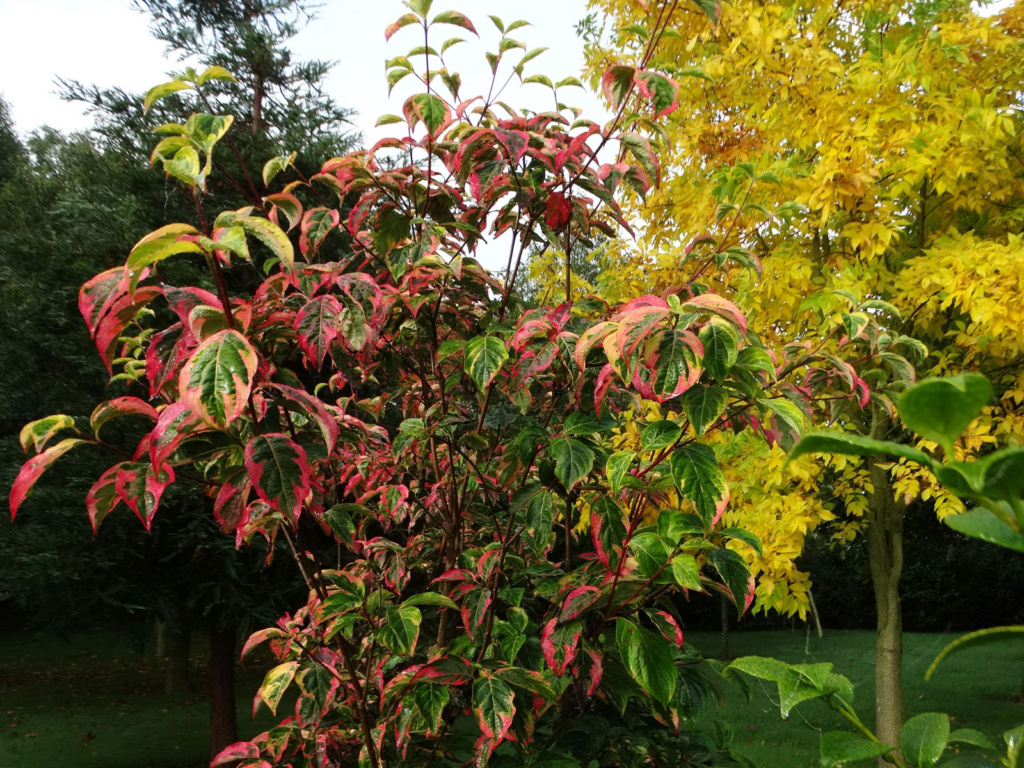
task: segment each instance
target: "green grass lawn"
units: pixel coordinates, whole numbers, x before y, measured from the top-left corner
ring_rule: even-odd
[[[945,660],[929,682],[924,681],[925,671],[942,648],[959,634],[905,634],[904,679],[906,717],[935,710],[951,714],[953,728],[976,728],[988,734],[999,745],[1003,731],[1024,722],[1024,708],[1016,704],[1024,674],[1024,645],[1018,641],[1005,641],[964,651]],[[805,768],[818,765],[818,745],[821,734],[830,730],[847,730],[846,721],[818,702],[809,701],[795,707],[788,721],[781,720],[775,686],[751,679],[756,694],[749,704],[737,690],[727,687],[723,716],[735,729],[737,743],[755,763],[766,768]],[[751,655],[772,656],[791,663],[833,662],[834,671],[849,678],[854,686],[859,717],[870,726],[873,722],[874,673],[873,668],[874,632],[864,631],[826,631],[821,640],[812,634],[805,654],[805,633],[784,631],[734,632],[729,640],[733,656]],[[718,654],[719,635],[692,633],[686,640],[709,656]]]
[[[208,708],[204,692],[203,646],[196,647],[192,673],[195,693],[187,698],[169,699],[163,694],[163,675],[153,662],[142,657],[129,637],[111,632],[96,632],[77,636],[69,643],[50,635],[0,634],[0,712],[5,717],[0,738],[0,768],[178,768],[208,766]],[[252,698],[266,670],[255,668],[242,672],[237,681],[240,737],[249,739],[274,723],[264,708],[255,724],[250,718]]]
[[[134,649],[130,638],[111,632],[82,634],[69,643],[49,635],[0,634],[0,711],[5,715],[0,740],[0,768],[178,768],[206,766],[208,709],[202,692],[203,670],[200,662],[193,671],[198,693],[187,699],[168,700],[163,694],[162,672]],[[1015,704],[1024,671],[1024,649],[1019,642],[1005,642],[967,651],[946,661],[930,684],[923,681],[924,670],[942,647],[957,635],[911,634],[906,635],[905,678],[908,716],[927,711],[945,711],[955,717],[954,727],[975,727],[997,737],[1006,729],[1024,721],[1024,708]],[[796,707],[787,723],[780,718],[773,685],[755,685],[755,699],[748,704],[739,692],[728,688],[724,717],[735,727],[737,742],[756,763],[767,768],[802,768],[816,766],[820,733],[842,726],[842,722],[823,706],[811,701]],[[831,662],[854,683],[860,713],[865,722],[872,722],[873,674],[872,670],[873,632],[827,632],[821,641],[812,635],[806,656],[804,632],[734,632],[731,641],[733,655],[771,655],[790,662]],[[255,724],[248,714],[265,665],[259,660],[238,679],[240,736],[249,737],[269,727],[273,720],[264,710]],[[688,633],[687,641],[711,656],[718,651],[718,636]]]

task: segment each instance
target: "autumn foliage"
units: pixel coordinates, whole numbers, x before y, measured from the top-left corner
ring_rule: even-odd
[[[812,402],[828,401],[835,412],[867,403],[869,388],[846,362],[797,342],[777,358],[765,350],[744,313],[697,278],[735,260],[758,271],[757,258],[711,244],[694,279],[619,304],[593,296],[529,309],[509,290],[528,248],[571,249],[631,230],[617,199],[623,188],[644,196],[661,175],[650,141],[632,130],[627,103],[663,118],[677,106],[678,84],[648,66],[611,71],[605,82],[621,109],[606,127],[560,112],[519,115],[498,102],[460,96],[461,80],[443,66],[447,42],[389,61],[389,83],[412,76],[425,87],[385,121],[405,126],[406,134],[324,163],[319,173],[305,179],[286,155],[269,160],[246,209],[215,212],[205,190],[215,151],[230,151],[231,116],[201,113],[164,127],[152,160],[195,198],[195,220],[167,225],[140,240],[122,266],[99,274],[82,288],[80,308],[110,373],[134,381],[135,394],[99,404],[88,426],[60,414],[31,423],[21,437],[31,453],[10,495],[13,515],[43,472],[68,450],[86,446],[122,454],[92,487],[85,504],[94,527],[125,504],[148,528],[170,483],[201,483],[221,528],[242,546],[255,537],[286,541],[309,588],[307,604],[249,638],[244,653],[265,642],[277,660],[254,701],[285,717],[276,728],[223,752],[214,764],[281,765],[515,764],[641,764],[652,754],[665,764],[731,765],[730,731],[700,718],[716,706],[716,670],[683,642],[687,603],[699,593],[721,592],[742,612],[752,604],[754,584],[742,552],[761,548],[757,536],[721,523],[730,495],[714,446],[717,434],[745,431],[788,446],[797,438]],[[476,35],[474,23],[455,11],[430,16],[430,2],[416,0],[386,34],[454,27]],[[522,24],[496,22],[501,38],[487,65],[496,78],[504,66],[518,77],[535,54],[509,35]],[[852,312],[845,341],[875,355],[880,344],[873,315]],[[151,91],[146,102],[232,76],[217,68],[186,74]],[[206,265],[210,279],[202,285],[171,285],[162,264],[172,257]],[[481,268],[477,253],[494,239],[509,250],[504,282]],[[128,451],[107,437],[124,418],[147,424],[148,433]]]

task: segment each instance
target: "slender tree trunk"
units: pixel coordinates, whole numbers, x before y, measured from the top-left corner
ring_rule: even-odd
[[[209,631],[210,657],[209,695],[210,699],[210,729],[211,759],[227,746],[238,741],[237,718],[234,685],[234,669],[236,639],[234,631],[214,628]]]
[[[874,491],[869,504],[867,534],[869,564],[876,602],[877,622],[875,658],[876,706],[876,734],[880,741],[893,745],[898,749],[900,732],[903,722],[902,653],[903,649],[901,604],[898,587],[903,565],[902,537],[904,504],[894,499],[887,470],[883,469],[874,459],[868,459],[870,477]],[[871,434],[881,440],[889,426],[888,418],[876,415]],[[880,759],[879,763],[884,766],[890,764]]]
[[[263,103],[265,96],[264,83],[262,75],[257,75],[253,95],[252,112],[251,129],[255,134],[263,130],[263,121],[262,117],[263,107]]]
[[[165,694],[170,697],[181,696],[188,693],[190,686],[190,652],[191,628],[187,618],[182,614],[169,618],[168,624],[167,661],[165,669]]]
[[[154,656],[158,662],[162,662],[167,656],[168,638],[168,629],[166,621],[158,617],[154,620],[154,634],[155,638],[154,649]]]
[[[729,617],[731,605],[725,595],[720,595],[720,613],[721,625],[720,648],[720,659],[727,660],[731,658],[729,642]]]

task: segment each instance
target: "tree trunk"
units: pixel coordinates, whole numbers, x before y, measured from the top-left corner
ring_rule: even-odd
[[[210,710],[210,729],[211,759],[223,749],[238,740],[235,694],[234,690],[235,634],[233,630],[225,630],[213,628],[209,633],[210,655],[209,684]]]
[[[731,608],[731,604],[725,595],[720,595],[720,612],[721,626],[720,649],[720,657],[724,662],[731,658],[729,642],[729,617]]]
[[[180,615],[168,620],[168,649],[167,663],[165,669],[165,694],[171,698],[188,694],[190,684],[189,676],[191,628],[187,619]]]
[[[902,653],[903,646],[901,605],[898,587],[903,565],[902,537],[904,503],[894,500],[887,470],[883,469],[874,459],[868,459],[870,477],[874,491],[869,504],[867,534],[869,564],[876,602],[877,622],[875,658],[876,706],[876,734],[880,741],[895,746],[898,754],[899,736],[903,723]],[[889,424],[885,418],[885,429],[871,429],[881,440]],[[889,765],[886,761],[879,759],[880,765]],[[876,415],[876,427],[880,420]]]
[[[163,661],[167,657],[168,637],[168,630],[167,623],[158,616],[154,622],[154,634],[155,638],[154,647],[154,656],[158,663]]]

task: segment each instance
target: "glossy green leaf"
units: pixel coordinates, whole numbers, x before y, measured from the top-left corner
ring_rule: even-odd
[[[514,703],[514,693],[506,682],[490,675],[482,675],[473,682],[473,708],[484,739],[498,742],[505,737],[511,727],[516,710]]]
[[[905,723],[900,735],[900,747],[904,760],[914,768],[929,768],[939,761],[944,751],[950,734],[949,717],[943,713],[925,713],[913,717]]]
[[[988,628],[969,633],[962,636],[945,646],[932,662],[925,674],[926,681],[930,679],[941,662],[950,655],[961,650],[979,645],[1006,640],[1014,640],[1018,642],[1024,635],[1024,625],[1005,626]]]
[[[413,687],[412,696],[416,706],[427,725],[429,731],[436,733],[441,729],[443,713],[450,699],[450,694],[447,686],[435,684],[423,684]]]
[[[264,164],[262,171],[262,177],[265,186],[269,187],[270,183],[278,174],[294,164],[297,153],[294,152],[286,156],[279,156],[272,158]]]
[[[697,512],[704,521],[706,527],[710,527],[712,523],[724,510],[728,500],[727,486],[724,475],[719,467],[713,449],[697,442],[681,446],[674,451],[670,459],[671,470],[676,486],[684,497],[693,501]]]
[[[703,587],[700,580],[699,568],[693,555],[679,554],[672,558],[670,566],[673,579],[678,586],[685,589],[701,590]]]
[[[244,461],[252,486],[263,501],[293,521],[298,520],[304,502],[311,491],[312,473],[305,450],[287,435],[280,433],[265,433],[253,437],[245,447]]]
[[[465,356],[464,369],[470,376],[481,391],[486,390],[509,357],[505,343],[499,338],[495,336],[479,336],[470,340],[465,347]]]
[[[606,465],[606,473],[612,493],[617,494],[621,488],[624,480],[630,467],[635,459],[636,454],[632,451],[623,451],[612,454],[608,459]]]
[[[550,542],[553,519],[553,499],[550,491],[538,483],[530,483],[515,493],[511,499],[510,506],[512,514],[522,519],[524,538],[535,552],[545,552]]]
[[[246,406],[258,363],[256,352],[245,337],[233,330],[224,330],[212,336],[199,346],[184,367],[180,375],[179,388],[183,399],[191,410],[212,426],[224,428],[242,413]]]
[[[285,692],[294,678],[299,665],[298,661],[291,661],[276,666],[268,672],[260,688],[260,697],[275,716],[276,710]]]
[[[402,607],[417,606],[432,606],[441,607],[458,610],[458,606],[448,597],[439,593],[433,592],[421,592],[410,597],[402,603]]]
[[[619,618],[616,623],[616,635],[622,660],[631,677],[656,701],[665,706],[671,701],[676,688],[678,673],[675,665],[672,645],[659,634],[652,632],[625,619]]]
[[[196,79],[196,84],[201,86],[213,80],[232,82],[237,82],[236,78],[225,68],[221,66],[211,66],[204,70]]]
[[[595,458],[593,450],[582,442],[573,438],[560,438],[551,442],[549,449],[550,454],[555,462],[555,475],[567,490],[571,490],[592,471]]]
[[[927,467],[932,467],[933,463],[930,457],[922,451],[911,446],[868,438],[853,434],[836,431],[811,432],[803,436],[794,447],[789,456],[789,462],[803,454],[820,453],[866,456],[895,456],[908,459]]]
[[[1013,550],[1024,553],[1024,534],[1012,527],[989,510],[981,507],[975,507],[965,512],[947,517],[944,522],[952,529],[967,536],[980,539]]]
[[[891,746],[870,740],[858,734],[846,732],[833,732],[824,733],[821,739],[820,749],[821,761],[821,768],[836,768],[850,762],[856,762],[871,759],[885,754],[891,751]]]
[[[419,609],[411,605],[404,604],[399,608],[389,607],[386,612],[381,641],[385,646],[403,656],[410,656],[414,653],[419,634],[422,615]]]
[[[740,337],[738,332],[732,324],[717,318],[712,318],[700,331],[698,335],[701,342],[704,346],[704,356],[703,363],[708,372],[717,380],[724,380],[727,376],[729,371],[737,361],[738,357]]]
[[[985,377],[979,374],[961,374],[953,377],[927,379],[908,389],[899,399],[897,408],[901,419],[907,427],[925,439],[933,440],[941,445],[950,459],[954,456],[953,443],[991,400],[992,396],[991,385]]]
[[[629,541],[629,547],[637,562],[639,573],[643,578],[649,578],[664,567],[670,554],[670,550],[658,534],[649,532],[635,534]]]
[[[674,422],[669,420],[663,420],[642,425],[642,431],[640,435],[641,449],[645,451],[658,451],[673,445],[682,435],[682,428]]]
[[[683,396],[683,403],[684,411],[689,419],[693,428],[697,435],[701,435],[713,424],[724,411],[728,401],[728,394],[722,387],[715,385],[709,386],[696,386],[689,389]]]
[[[740,615],[744,613],[746,607],[746,594],[750,586],[751,575],[745,561],[741,555],[731,549],[712,549],[707,551],[708,559],[720,575],[732,594],[734,603]]]

